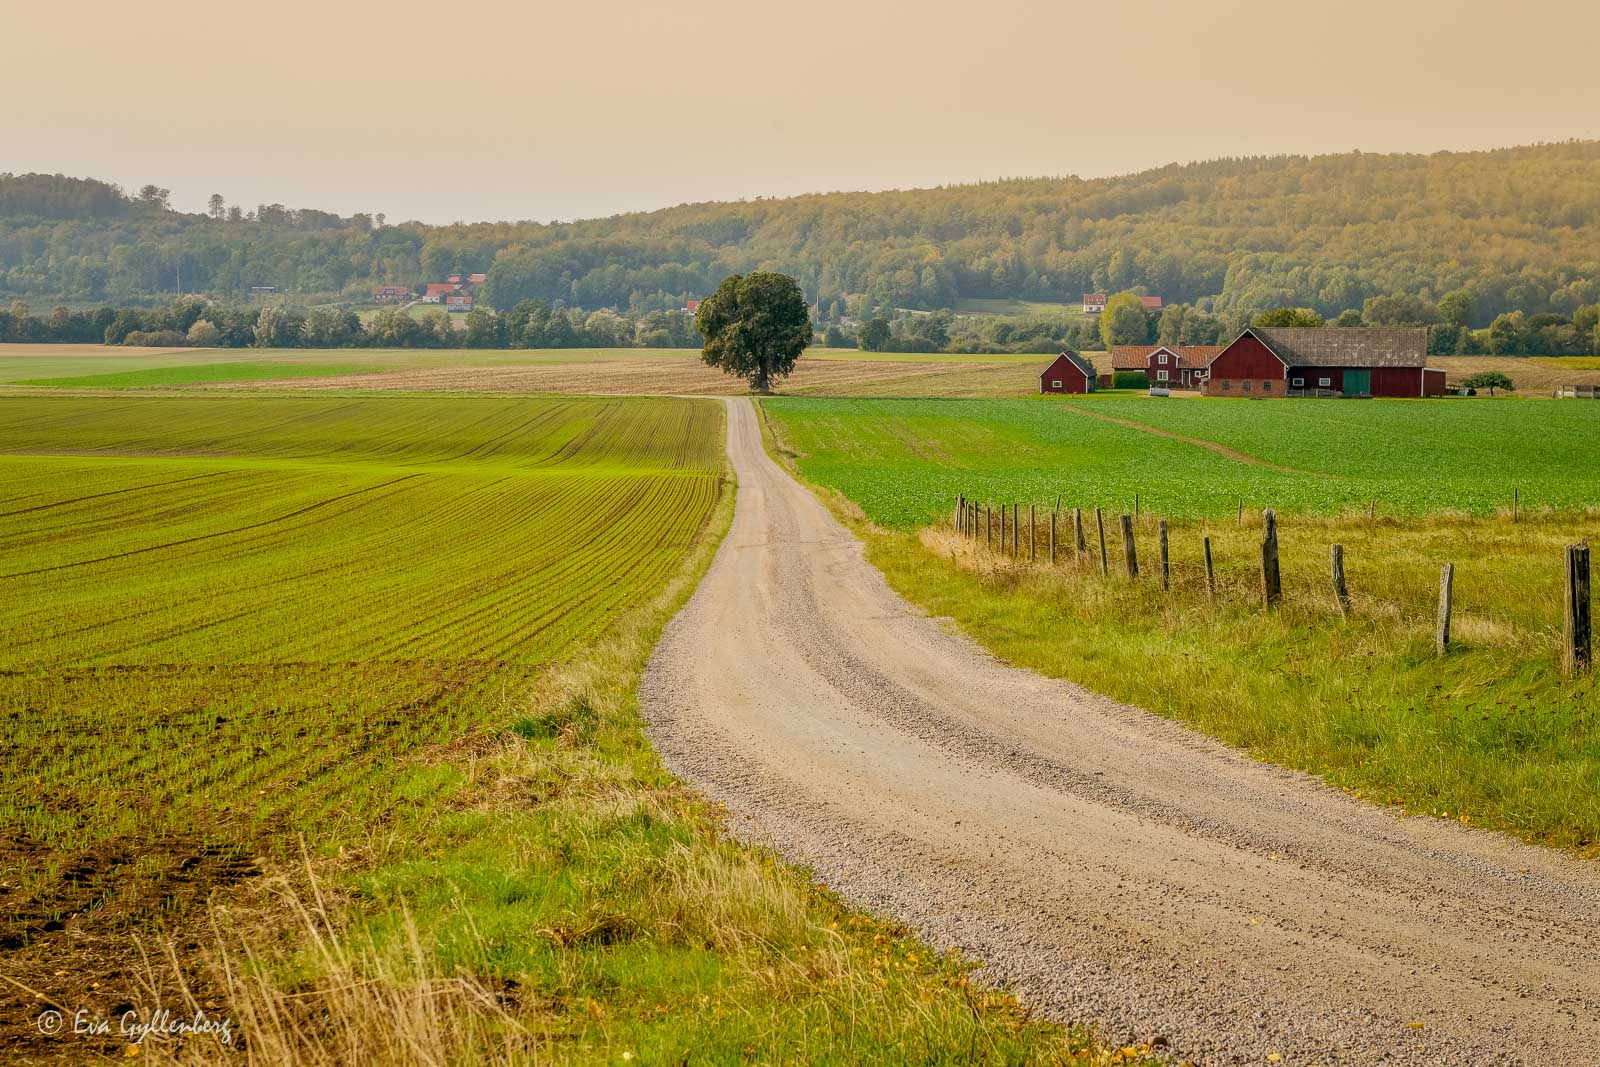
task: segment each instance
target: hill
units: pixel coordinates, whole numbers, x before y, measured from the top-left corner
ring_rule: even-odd
[[[1567,313],[1600,299],[1600,142],[1571,142],[1482,152],[1223,159],[1104,179],[1028,179],[895,192],[817,194],[779,200],[697,204],[573,223],[387,224],[382,216],[340,216],[273,205],[201,215],[172,212],[154,186],[133,197],[101,182],[57,176],[0,175],[0,296],[35,301],[152,303],[182,291],[240,300],[255,286],[274,286],[305,300],[362,299],[375,282],[414,284],[458,271],[488,271],[485,296],[498,308],[529,297],[586,308],[659,309],[708,292],[726,273],[766,267],[798,276],[826,319],[890,308],[940,309],[987,301],[1071,303],[1085,291],[1137,288],[1217,313],[1300,305],[1330,316],[1376,297],[1468,292],[1473,326],[1506,311]]]

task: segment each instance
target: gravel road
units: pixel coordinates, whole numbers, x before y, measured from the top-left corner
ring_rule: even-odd
[[[735,831],[809,867],[853,904],[908,922],[933,943],[985,961],[983,973],[1055,1018],[1094,1023],[1109,1040],[1163,1038],[1176,1056],[1202,1063],[1261,1062],[1274,1052],[1291,1064],[1600,1064],[1600,871],[1595,864],[1438,819],[1396,817],[1294,772],[1262,764],[1174,723],[1065,683],[1004,665],[948,625],[913,610],[864,559],[861,544],[764,452],[752,404],[729,400],[728,449],[739,480],[735,521],[698,591],[664,633],[641,686],[642,707],[668,766],[728,808]]]

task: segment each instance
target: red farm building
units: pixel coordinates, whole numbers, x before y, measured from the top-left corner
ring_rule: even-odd
[[[1444,394],[1445,371],[1427,367],[1427,329],[1318,328],[1264,328],[1250,327],[1217,353],[1197,378],[1205,396],[1429,397]]]
[[[1113,347],[1111,351],[1113,371],[1141,371],[1147,373],[1149,385],[1183,389],[1197,389],[1206,366],[1223,349],[1219,346],[1130,345]]]
[[[1039,389],[1040,394],[1079,394],[1096,392],[1097,376],[1094,366],[1089,360],[1075,352],[1064,351],[1040,374]]]

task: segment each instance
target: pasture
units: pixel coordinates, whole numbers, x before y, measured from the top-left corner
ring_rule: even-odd
[[[646,1059],[734,1058],[753,1045],[787,1058],[898,1063],[905,1047],[978,1048],[989,1062],[1055,1061],[1089,1048],[1087,1036],[1032,1021],[1004,994],[969,990],[965,966],[855,912],[768,855],[732,843],[707,805],[663,772],[643,735],[635,701],[639,675],[660,628],[693,589],[730,517],[720,403],[674,399],[123,394],[0,396],[0,886],[0,968],[17,983],[0,988],[0,1048],[9,1058],[61,1054],[33,1025],[39,999],[108,1016],[152,1002],[229,1017],[261,1062],[312,1061],[336,1048],[347,1062]],[[74,1042],[72,1054],[121,1056],[126,1042],[114,1034]]]
[[[1043,504],[1060,497],[1071,505],[1131,511],[1137,493],[1144,509],[1170,518],[1235,515],[1239,506],[1330,515],[1378,506],[1382,513],[1419,515],[1447,509],[1485,516],[1511,507],[1514,487],[1525,509],[1600,507],[1600,467],[1572,462],[1600,445],[1600,404],[1574,402],[1445,400],[1361,402],[1170,400],[1110,394],[1069,400],[763,400],[808,478],[849,495],[878,524],[901,527],[918,525],[948,511],[958,492],[973,498]]]
[[[1100,397],[1067,401],[763,401],[776,449],[808,479],[847,498],[872,559],[900,592],[935,615],[951,617],[999,656],[1196,726],[1230,743],[1403,810],[1506,829],[1534,841],[1592,851],[1600,844],[1600,694],[1592,677],[1565,679],[1560,672],[1563,545],[1600,535],[1600,469],[1576,461],[1600,446],[1600,405],[1535,401],[1176,402]],[[991,508],[1019,502],[1026,546],[1030,504],[1038,513],[1036,558],[953,535],[947,529],[957,492]],[[1260,606],[1261,510],[1278,511],[1285,604],[1269,615]],[[1454,645],[1443,659],[1433,649],[1440,566],[1455,564]],[[1341,616],[1329,582],[1329,545],[1343,544],[1353,612]],[[1134,514],[1137,492],[1137,579],[1126,575],[1118,516]],[[1171,588],[1160,587],[1156,519],[1170,521]],[[1088,511],[1088,552],[1080,558],[1071,541],[1071,508]],[[1104,511],[1110,575],[1102,575],[1094,513]],[[1202,538],[1210,538],[1218,585],[1211,595],[1202,569]],[[1059,493],[1058,560],[1048,563],[1047,528]],[[1520,490],[1519,515],[1511,516],[1513,485]]]

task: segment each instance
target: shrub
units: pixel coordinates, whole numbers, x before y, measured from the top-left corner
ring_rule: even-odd
[[[1150,385],[1147,372],[1143,371],[1114,371],[1112,379],[1112,389],[1147,389]]]

